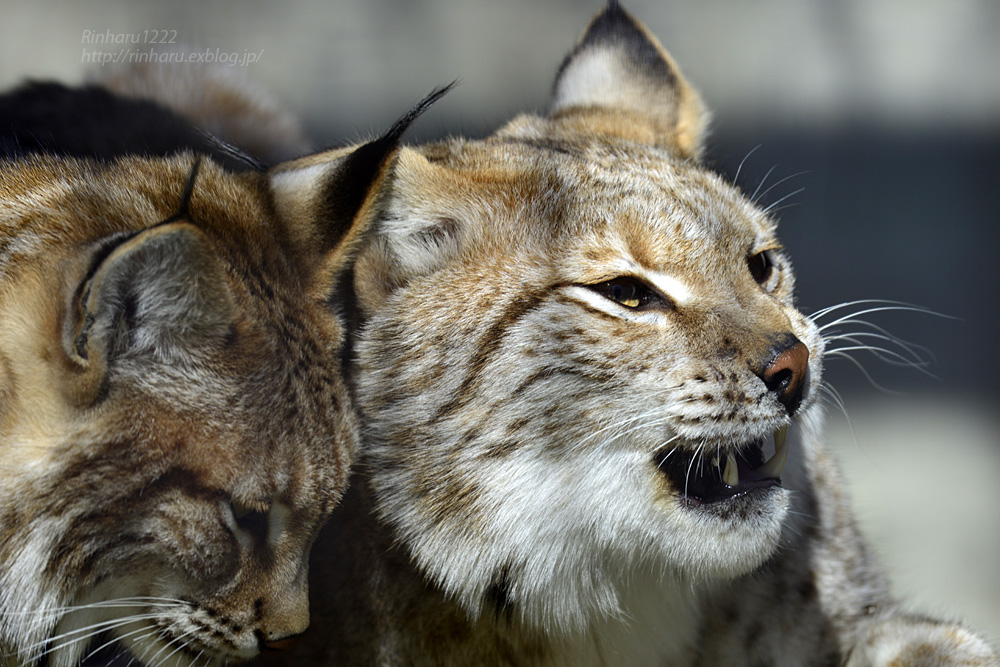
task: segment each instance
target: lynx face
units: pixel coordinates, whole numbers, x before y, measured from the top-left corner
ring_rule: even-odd
[[[361,328],[354,350],[353,376],[367,441],[361,469],[373,491],[378,514],[427,577],[474,615],[493,607],[536,627],[578,629],[597,618],[623,614],[623,598],[639,572],[690,591],[692,582],[725,581],[754,570],[776,551],[786,523],[790,493],[782,475],[802,473],[786,428],[812,413],[823,350],[816,328],[793,307],[791,266],[780,250],[773,221],[732,187],[697,164],[703,115],[697,96],[653,37],[613,3],[598,17],[561,69],[549,117],[520,117],[485,141],[456,140],[400,152],[394,164],[374,182],[355,219],[360,239],[352,285]],[[324,178],[316,158],[284,178]],[[341,173],[360,158],[331,153],[329,173]]]
[[[122,159],[109,165],[57,158],[4,162],[0,168],[0,456],[0,664],[74,665],[91,651],[116,642],[144,663],[170,665],[209,664],[250,658],[304,631],[308,624],[307,555],[316,534],[343,491],[357,435],[347,396],[337,372],[342,329],[314,292],[313,269],[322,264],[273,219],[262,174],[231,175],[208,162],[183,156],[167,160]]]
[[[619,572],[641,568],[697,580],[727,578],[751,571],[774,552],[781,534],[790,493],[779,482],[789,443],[781,443],[790,421],[810,412],[820,374],[821,343],[815,327],[792,305],[793,276],[767,217],[721,180],[664,149],[598,140],[554,143],[543,136],[545,121],[512,126],[488,141],[427,148],[430,160],[404,155],[401,172],[412,166],[436,186],[434,198],[420,198],[401,175],[385,213],[388,224],[417,222],[430,228],[393,238],[358,262],[360,292],[432,255],[448,259],[430,273],[389,279],[398,287],[363,303],[373,312],[357,350],[359,400],[373,446],[367,463],[379,508],[432,578],[474,610],[492,595],[549,624],[560,610],[615,603]]]

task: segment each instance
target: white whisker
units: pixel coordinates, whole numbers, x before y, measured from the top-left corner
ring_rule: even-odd
[[[142,646],[144,653],[148,651],[146,642],[150,639],[158,636],[160,631],[158,627],[150,627],[152,628],[147,628],[148,632],[133,639],[132,643],[133,645],[130,651],[130,659],[126,666],[127,667],[131,667],[137,660],[141,660],[136,654],[135,647]]]
[[[175,638],[172,637],[167,641],[162,642],[163,645],[149,658],[143,657],[143,661],[150,667],[155,667],[161,664],[160,655],[165,651],[170,649],[175,642]],[[161,637],[162,639],[162,632]]]
[[[866,352],[883,362],[893,366],[913,368],[923,374],[936,379],[936,375],[929,370],[935,362],[934,354],[927,348],[895,336],[883,327],[863,318],[870,315],[888,312],[912,312],[952,320],[959,319],[927,308],[904,302],[887,300],[857,300],[833,305],[814,312],[810,317],[817,327],[826,348],[825,357],[831,359],[843,358],[856,366],[871,386],[882,392],[895,395],[901,394],[879,384],[860,360],[850,353],[855,352]],[[849,326],[856,329],[846,331],[840,328]],[[830,321],[820,324],[821,320],[829,317]],[[835,343],[839,343],[840,347],[829,347]]]
[[[61,648],[103,632],[127,625],[131,623],[146,620],[155,619],[159,615],[152,613],[133,615],[106,620],[50,637],[25,647],[25,650],[35,649],[58,641],[69,640],[47,650],[53,650]]]
[[[688,491],[691,472],[695,462],[699,458],[699,454],[707,444],[703,439],[697,446],[688,467],[685,477],[684,499],[686,504],[688,501]]]
[[[859,338],[874,338],[894,344],[906,351],[915,358],[923,362],[926,356],[933,361],[935,357],[932,351],[924,346],[900,338],[892,334],[882,327],[863,320],[849,320],[844,323],[863,325],[873,331],[855,331],[844,334],[836,333],[823,336],[824,343],[829,343],[847,336],[855,336]]]
[[[201,658],[204,654],[204,649],[203,649],[193,658],[188,667],[194,667],[195,665]],[[207,665],[207,661],[206,659],[206,663]]]
[[[872,322],[865,320],[852,320],[846,320],[841,324],[855,324],[869,328],[872,331],[859,331],[849,332],[853,335],[873,336],[877,334],[884,340],[891,341],[897,345],[908,350],[912,350],[915,356],[920,356],[920,353],[933,357],[934,356],[930,349],[899,337],[891,333],[886,329]],[[832,334],[827,336],[823,336],[824,341],[834,340],[830,336],[840,334]]]
[[[667,460],[673,454],[680,448],[675,446],[664,456],[657,466],[658,470]],[[660,450],[664,447],[680,437],[679,435],[675,435],[664,442],[656,449]]]
[[[893,306],[902,306],[908,308],[915,308],[920,309],[920,306],[910,303],[893,300],[879,299],[861,299],[836,304],[820,309],[809,315],[809,318],[815,321],[825,316],[830,313],[856,306],[863,306],[867,307],[872,305]]]
[[[177,599],[153,597],[137,597],[133,598],[120,598],[81,605],[66,606],[37,610],[13,611],[4,613],[9,616],[37,616],[42,623],[52,617],[60,616],[75,612],[99,609],[129,608],[142,606],[153,607],[169,607],[181,604],[188,605],[185,601]]]
[[[716,468],[716,473],[719,477],[719,480],[722,481],[722,475],[723,471],[722,467],[721,448],[721,442],[716,442],[716,456],[719,461],[719,465]]]
[[[800,204],[797,202],[793,202],[783,206],[779,206],[775,207],[769,206],[766,208],[764,212],[770,215],[777,214],[775,213],[793,208]],[[797,194],[796,192],[791,194]]]
[[[848,425],[849,430],[857,448],[860,449],[853,422],[847,410],[845,401],[839,391],[831,384],[827,382],[823,382],[820,386],[820,390],[824,392],[836,405],[840,410],[844,417]]]
[[[794,178],[810,173],[810,171],[801,171],[785,177],[777,181],[762,192],[761,192],[759,197],[756,199],[761,199],[766,196],[768,192],[769,192],[780,185]]]
[[[763,209],[763,213],[768,214],[775,212],[778,205],[790,198],[805,191],[805,188],[800,188],[791,192],[772,203]]]
[[[757,196],[764,184],[768,178],[773,172],[776,169],[777,165],[770,168],[766,173],[759,183],[753,194],[750,198],[751,203],[756,204]]]
[[[644,429],[655,429],[662,425],[667,424],[674,418],[674,415],[667,415],[651,421],[643,421],[631,427],[627,430],[621,432],[615,435],[611,440],[613,440],[629,436],[631,434]]]
[[[141,636],[136,641],[137,644],[144,642],[150,637],[155,636],[159,630],[152,630],[149,634]],[[138,658],[138,657],[133,650],[130,654],[130,658],[128,662],[125,667],[132,667]]]
[[[826,356],[843,356],[845,352],[860,351],[869,352],[881,361],[895,366],[912,368],[928,376],[937,379],[936,375],[927,370],[929,362],[922,360],[916,360],[892,350],[878,346],[864,344],[845,336],[844,339],[858,344],[831,349],[826,351]]]
[[[958,320],[959,318],[947,315],[922,307],[911,304],[887,301],[880,303],[888,304],[877,307],[866,308],[840,317],[819,327],[821,332],[833,326],[845,323],[847,320],[865,315],[882,312],[914,312],[952,320]],[[814,315],[810,317],[815,321],[828,313],[833,312],[834,308],[823,311],[817,311],[822,315]]]
[[[734,177],[732,181],[733,185],[738,186],[738,180],[742,169],[744,164],[751,155],[756,151],[761,148],[762,144],[758,144],[746,154],[739,164]]]
[[[120,641],[141,633],[147,633],[139,640],[156,633],[155,627],[144,625],[139,628],[115,637],[89,652],[80,662],[84,662],[89,658],[95,655],[104,649]]]
[[[884,393],[891,395],[900,396],[904,395],[903,392],[894,391],[887,388],[878,383],[874,379],[864,366],[856,359],[850,355],[840,351],[835,350],[826,354],[826,357],[842,358],[849,361],[858,368],[869,383],[876,389]]]
[[[47,638],[24,647],[21,652],[32,655],[27,662],[35,662],[44,655],[60,650],[77,643],[88,641],[92,638],[102,633],[126,626],[134,622],[158,618],[156,614],[144,614],[142,615],[130,616],[104,621]]]
[[[620,429],[626,426],[641,422],[647,418],[648,413],[637,415],[633,415],[619,421],[613,422],[591,433],[576,443],[576,446],[583,445],[609,431]]]
[[[160,664],[164,664],[180,651],[184,650],[186,643],[184,639],[194,634],[197,632],[193,629],[191,629],[179,636],[171,638],[170,644],[177,643],[177,647],[172,652],[168,654],[160,660]]]
[[[627,417],[621,420],[610,423],[580,439],[574,446],[578,448],[593,440],[612,431],[612,434],[605,439],[607,443],[613,442],[643,429],[655,429],[673,420],[677,416],[672,413],[664,413],[664,408],[657,407],[640,414]],[[678,404],[690,401],[695,399],[686,399],[673,403]]]

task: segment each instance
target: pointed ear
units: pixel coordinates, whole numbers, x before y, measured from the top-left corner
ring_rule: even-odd
[[[119,361],[154,359],[160,362],[175,363],[206,345],[219,341],[229,334],[235,319],[235,306],[226,275],[209,241],[199,229],[188,223],[174,222],[162,224],[129,237],[115,239],[97,251],[90,269],[75,290],[63,333],[64,349],[69,359],[85,378],[76,395],[80,403],[92,400],[108,371]]]
[[[354,265],[352,277],[355,295],[362,312],[371,312],[394,292],[416,278],[430,274],[440,268],[462,248],[464,239],[476,233],[478,217],[474,203],[478,193],[469,186],[469,180],[444,167],[435,164],[419,151],[404,147],[398,157],[392,188],[381,205],[379,217]]]
[[[360,242],[374,219],[380,201],[390,184],[403,133],[424,111],[451,89],[453,84],[433,91],[416,105],[379,138],[360,146],[330,150],[276,166],[269,173],[270,188],[277,214],[306,259],[313,297],[329,300],[338,289],[338,283],[353,259]]]
[[[612,0],[604,10],[594,18],[571,53],[567,56],[559,70],[554,86],[549,117],[585,134],[605,134],[673,149],[685,157],[697,158],[701,155],[703,136],[707,122],[707,114],[697,93],[683,77],[678,67],[656,38],[639,22]]]

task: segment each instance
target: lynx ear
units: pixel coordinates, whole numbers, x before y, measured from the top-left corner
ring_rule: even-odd
[[[226,276],[209,241],[199,229],[185,222],[173,222],[159,225],[132,236],[116,239],[97,251],[93,264],[75,291],[63,332],[65,354],[86,377],[76,396],[81,403],[92,400],[98,387],[112,365],[119,361],[152,359],[175,364],[206,344],[219,341],[229,333],[235,317],[235,308]]]
[[[433,91],[401,118],[381,137],[360,146],[330,150],[276,166],[269,172],[270,188],[278,215],[307,259],[307,272],[311,277],[310,289],[316,298],[327,299],[333,295],[353,259],[361,240],[375,218],[379,203],[390,184],[403,133],[423,112],[450,90],[450,85]]]
[[[553,90],[550,118],[587,134],[604,134],[670,148],[687,157],[698,158],[701,153],[707,114],[697,93],[683,77],[677,65],[652,34],[620,6],[616,0],[612,0],[604,10],[595,17],[559,69]]]

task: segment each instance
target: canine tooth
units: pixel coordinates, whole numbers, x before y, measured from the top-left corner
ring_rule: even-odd
[[[786,442],[788,428],[787,425],[781,427],[774,432],[775,454],[766,462],[761,466],[754,471],[765,478],[775,478],[779,477],[786,464],[790,447]]]
[[[779,447],[784,447],[788,431],[788,425],[784,425],[775,430],[774,435],[775,440],[776,452]]]
[[[728,453],[726,467],[723,474],[723,482],[729,486],[737,486],[739,483],[739,475],[737,463],[733,453]]]

